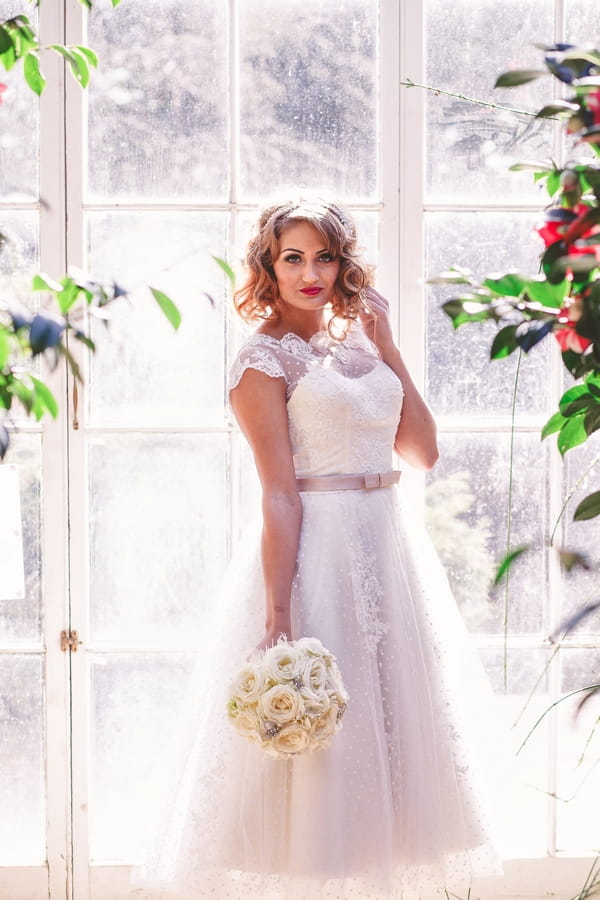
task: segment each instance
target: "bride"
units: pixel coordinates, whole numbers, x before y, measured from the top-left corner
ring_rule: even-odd
[[[209,629],[211,647],[196,677],[188,709],[188,737],[163,821],[161,838],[146,869],[146,879],[174,897],[369,900],[400,897],[403,892],[467,888],[473,875],[497,873],[498,865],[481,801],[478,771],[471,753],[466,687],[480,677],[444,576],[425,535],[403,510],[392,452],[414,467],[430,469],[438,457],[434,419],[411,379],[392,334],[388,303],[370,284],[370,269],[357,256],[355,224],[341,205],[318,198],[306,198],[273,205],[261,214],[247,252],[247,280],[234,298],[240,315],[259,326],[238,354],[231,371],[230,402],[238,422],[251,447],[262,486],[262,534],[232,572]],[[343,726],[327,750],[276,761],[244,741],[225,722],[224,706],[228,682],[253,646],[270,647],[280,635],[318,637],[336,656],[350,699]]]

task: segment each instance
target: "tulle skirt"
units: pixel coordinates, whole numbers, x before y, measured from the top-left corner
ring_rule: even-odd
[[[472,650],[440,564],[421,526],[404,521],[397,487],[376,490],[303,493],[304,510],[297,568],[292,591],[292,637],[315,636],[336,656],[350,699],[341,729],[328,749],[286,760],[273,759],[244,740],[227,721],[225,710],[228,685],[264,632],[264,594],[259,558],[259,536],[255,533],[231,569],[207,630],[207,649],[195,671],[175,752],[168,762],[169,783],[153,823],[155,836],[136,882],[151,887],[155,897],[292,900],[389,900],[405,893],[466,889],[474,876],[498,874],[499,865],[485,812],[486,802],[475,751],[483,731],[481,714],[490,715],[491,696],[478,659]]]

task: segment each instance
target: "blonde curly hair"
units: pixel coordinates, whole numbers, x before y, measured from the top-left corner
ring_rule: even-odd
[[[234,293],[234,304],[238,313],[247,321],[274,320],[280,317],[277,302],[279,295],[273,264],[279,254],[279,239],[285,228],[298,222],[306,222],[314,227],[322,237],[328,250],[340,263],[332,306],[333,316],[328,327],[333,336],[337,336],[331,328],[333,321],[345,321],[344,334],[349,325],[367,308],[362,295],[363,289],[370,284],[372,268],[362,261],[357,250],[356,226],[350,214],[338,203],[318,196],[290,199],[267,206],[259,217],[248,245],[245,261],[247,272],[246,282]]]

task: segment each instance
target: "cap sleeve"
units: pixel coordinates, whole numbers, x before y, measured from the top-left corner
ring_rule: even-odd
[[[245,371],[250,368],[257,370],[273,378],[286,377],[281,363],[273,349],[264,345],[254,345],[247,343],[238,353],[229,372],[228,389],[230,391],[237,387]]]

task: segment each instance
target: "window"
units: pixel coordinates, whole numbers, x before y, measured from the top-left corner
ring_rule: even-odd
[[[455,335],[439,308],[443,292],[423,287],[423,279],[457,261],[480,273],[512,262],[531,269],[539,252],[531,232],[541,200],[526,176],[506,174],[512,160],[560,152],[552,124],[400,85],[400,78],[511,106],[538,108],[543,86],[501,96],[489,90],[497,73],[512,64],[537,64],[531,43],[554,33],[581,41],[600,20],[581,0],[511,0],[501,5],[495,0],[425,0],[423,6],[391,0],[239,0],[178,3],[173,0],[98,0],[89,18],[75,2],[62,9],[44,0],[39,9],[41,42],[89,43],[103,60],[84,93],[50,53],[44,63],[51,87],[38,103],[15,72],[3,75],[8,126],[0,136],[0,230],[11,238],[0,258],[1,290],[25,299],[30,273],[40,268],[57,277],[74,264],[134,289],[109,328],[96,327],[97,355],[81,358],[86,382],[77,395],[61,371],[53,376],[63,415],[42,428],[20,420],[9,459],[20,468],[27,579],[26,599],[0,605],[0,663],[5,683],[0,780],[4,825],[0,824],[0,885],[24,897],[63,896],[68,877],[75,896],[124,897],[155,758],[167,744],[216,586],[241,527],[256,506],[257,491],[247,451],[226,408],[226,371],[242,331],[228,311],[228,284],[211,256],[227,257],[236,266],[257,208],[267,194],[293,186],[322,186],[336,193],[355,213],[368,256],[378,263],[378,284],[394,303],[402,351],[439,417],[443,458],[425,487],[429,522],[459,602],[500,694],[507,723],[515,720],[540,676],[540,683],[520,722],[521,737],[550,701],[583,681],[598,659],[597,634],[580,629],[556,655],[544,639],[562,615],[593,593],[592,575],[563,580],[545,539],[582,464],[576,454],[564,469],[550,443],[539,444],[539,430],[560,395],[560,370],[548,347],[520,363],[514,431],[511,427],[515,363],[487,365],[489,331],[465,328]],[[594,768],[599,748],[591,742],[582,767],[569,767],[587,739],[583,718],[575,729],[565,711],[538,730],[525,749],[536,788],[507,879],[506,895],[540,896],[560,885],[575,894],[590,851]],[[511,508],[511,544],[532,543],[535,549],[510,578],[505,636],[505,596],[488,593],[490,570],[506,548],[507,509]],[[182,329],[174,335],[153,305],[146,284],[166,290],[183,311]],[[83,644],[69,657],[60,651],[60,630],[75,628]],[[0,19],[23,10],[19,0],[0,0]],[[567,805],[550,800],[545,791],[566,799],[585,777],[585,785]],[[414,478],[407,497],[421,504],[421,480]],[[562,519],[566,546],[581,539]]]

